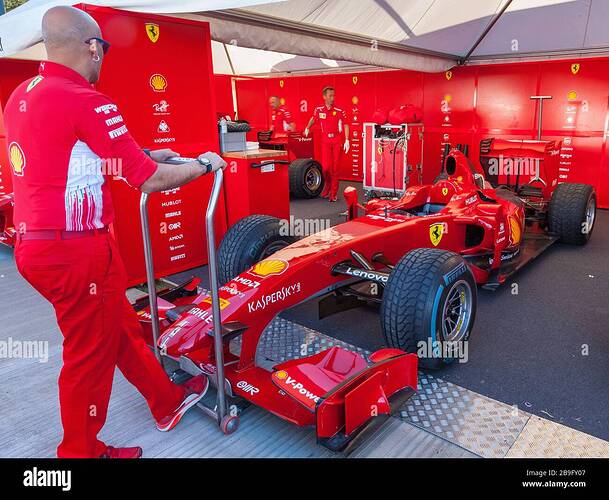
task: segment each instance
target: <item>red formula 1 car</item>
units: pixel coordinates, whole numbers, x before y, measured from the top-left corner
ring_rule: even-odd
[[[230,229],[220,245],[218,257],[221,286],[215,298],[196,291],[196,282],[164,293],[159,314],[162,332],[156,343],[163,355],[176,359],[189,374],[203,373],[213,381],[225,379],[226,392],[230,398],[244,399],[298,425],[315,425],[319,441],[334,450],[345,450],[376,417],[389,414],[416,389],[417,357],[413,353],[425,353],[418,361],[423,367],[436,368],[453,359],[460,343],[468,341],[476,313],[476,283],[493,288],[556,240],[582,245],[589,239],[594,223],[596,200],[592,186],[554,183],[549,201],[535,189],[528,198],[504,187],[495,189],[486,182],[482,169],[471,162],[463,152],[455,148],[446,155],[443,172],[433,185],[410,187],[400,199],[371,200],[364,208],[358,205],[354,188],[346,188],[349,221],[294,242],[278,220],[267,216],[248,216]],[[358,354],[336,347],[311,356],[279,363],[270,372],[256,364],[256,351],[261,334],[278,313],[311,298],[320,298],[320,314],[324,316],[367,303],[380,304],[380,324],[389,348],[374,352],[367,361]],[[142,322],[150,324],[146,303],[139,305]],[[230,352],[230,340],[240,338],[240,354]],[[223,417],[225,432],[231,416]],[[210,259],[210,267],[215,269],[215,257]],[[217,356],[221,349],[224,361]]]

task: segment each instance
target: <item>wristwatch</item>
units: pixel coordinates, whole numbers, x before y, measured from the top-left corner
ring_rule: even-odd
[[[206,174],[211,172],[213,167],[212,166],[208,159],[202,159],[199,157],[197,157],[196,160],[199,163],[203,166],[207,168],[206,169],[204,173]]]

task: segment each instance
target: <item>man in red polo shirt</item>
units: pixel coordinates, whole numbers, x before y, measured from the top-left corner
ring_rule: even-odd
[[[322,135],[321,147],[322,151],[322,166],[324,178],[324,188],[321,196],[328,198],[330,202],[336,202],[339,182],[338,171],[341,147],[346,155],[349,150],[349,128],[345,111],[334,106],[335,88],[327,86],[322,91],[325,104],[316,108],[303,134],[308,137],[310,128],[315,123],[319,123]]]
[[[99,26],[87,13],[71,7],[54,7],[44,15],[42,30],[49,61],[40,64],[40,74],[18,86],[9,99],[4,112],[10,163],[13,171],[15,227],[19,233],[14,255],[18,269],[25,279],[53,305],[63,337],[63,365],[59,379],[59,396],[64,437],[57,450],[58,457],[87,457],[136,458],[142,455],[141,447],[115,448],[100,441],[97,436],[105,421],[115,367],[143,394],[161,432],[172,429],[188,409],[203,397],[207,388],[206,380],[196,376],[186,388],[172,384],[144,340],[138,318],[125,297],[126,275],[117,247],[107,228],[113,219],[112,201],[108,184],[117,164],[121,170],[120,176],[135,188],[151,192],[177,187],[226,165],[215,153],[207,153],[195,161],[179,166],[162,163],[176,153],[169,150],[153,151],[148,157],[131,137],[118,108],[111,100],[93,89],[109,44],[101,38]]]
[[[285,107],[287,106],[281,104],[279,96],[271,96],[269,99],[269,105],[271,109],[271,122],[272,136],[273,138],[284,137],[290,132],[295,131],[296,126],[291,112]]]

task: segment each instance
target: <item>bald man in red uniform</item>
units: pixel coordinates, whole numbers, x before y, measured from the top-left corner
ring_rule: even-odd
[[[336,202],[339,182],[338,172],[341,149],[346,155],[349,150],[349,128],[345,111],[334,106],[335,92],[334,87],[325,87],[322,92],[325,104],[316,108],[303,134],[307,137],[310,129],[316,122],[320,126],[322,137],[321,141],[322,159],[322,166],[324,178],[324,187],[321,197],[329,198],[329,202]]]
[[[295,131],[296,126],[292,114],[286,106],[281,104],[280,98],[276,96],[271,96],[269,99],[269,105],[271,109],[271,124],[272,136],[273,138],[286,137],[289,132]]]
[[[195,161],[179,166],[162,163],[178,153],[168,150],[153,151],[148,157],[131,137],[118,108],[111,99],[94,90],[109,43],[101,38],[99,26],[87,13],[71,7],[54,7],[44,15],[42,30],[49,61],[41,62],[39,75],[20,84],[8,100],[4,114],[14,189],[14,221],[18,233],[15,255],[18,270],[31,285],[53,305],[63,338],[63,365],[59,378],[59,396],[64,437],[57,450],[58,457],[138,458],[143,454],[140,447],[120,448],[106,445],[96,437],[105,422],[115,368],[119,369],[146,399],[159,431],[169,431],[205,394],[208,380],[196,377],[185,387],[173,385],[145,342],[138,318],[125,297],[126,273],[117,247],[107,228],[114,217],[109,186],[113,165],[118,164],[123,178],[132,186],[146,192],[162,191],[182,185],[226,164],[215,153],[207,153]]]

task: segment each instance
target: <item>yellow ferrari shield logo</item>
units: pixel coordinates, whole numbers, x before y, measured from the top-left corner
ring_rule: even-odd
[[[431,225],[429,229],[430,240],[433,246],[438,246],[441,240],[444,233],[444,223],[437,223]]]
[[[358,81],[358,76],[354,76],[353,75],[352,80],[353,85],[357,85]]]
[[[449,81],[451,80],[453,75],[452,72],[453,71],[448,70],[450,71],[446,71],[445,74],[446,79]]]
[[[145,24],[146,28],[146,32],[151,42],[155,43],[158,41],[160,33],[160,29],[158,24],[154,23],[147,23]]]
[[[443,189],[442,187],[442,192],[443,196],[446,196],[447,195],[449,191],[448,188],[444,187]]]
[[[580,64],[578,63],[575,63],[571,64],[571,71],[573,75],[579,74],[578,73],[580,69]]]

